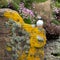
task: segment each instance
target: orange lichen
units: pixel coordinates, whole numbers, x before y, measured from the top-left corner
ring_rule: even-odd
[[[43,60],[44,56],[44,52],[43,47],[45,46],[46,42],[46,37],[44,33],[45,33],[42,27],[42,31],[37,28],[38,27],[33,27],[29,24],[24,23],[23,19],[22,18],[16,11],[10,10],[9,11],[5,11],[4,14],[5,17],[13,19],[17,24],[18,22],[22,25],[23,29],[25,29],[29,34],[30,32],[30,46],[31,46],[29,50],[28,55],[26,55],[24,51],[22,54],[23,55],[19,55],[21,56],[17,59],[20,60],[25,60],[23,59],[30,60],[41,60],[41,57]],[[37,36],[41,36],[39,37],[43,38],[43,41],[38,41]],[[37,52],[38,54],[35,56],[35,55]],[[41,49],[42,47],[42,51]],[[8,50],[10,50],[9,48]]]

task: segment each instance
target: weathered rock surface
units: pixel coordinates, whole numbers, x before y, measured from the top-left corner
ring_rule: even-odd
[[[8,60],[12,57],[8,56],[6,56],[5,52],[6,53],[5,49],[6,45],[6,41],[10,39],[6,36],[9,35],[10,27],[9,29],[5,28],[5,24],[4,26],[5,22],[9,19],[7,19],[4,17],[0,17],[0,60]]]
[[[45,58],[46,58],[46,60],[60,60],[60,55],[58,56],[58,53],[60,54],[60,38],[56,40],[52,40],[47,42],[46,46],[45,46]],[[52,54],[53,52],[54,54]],[[54,55],[55,54],[55,55]]]

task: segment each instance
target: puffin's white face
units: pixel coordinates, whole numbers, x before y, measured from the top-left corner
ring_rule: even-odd
[[[43,20],[38,20],[36,24],[38,28],[39,26],[42,27],[43,27]]]

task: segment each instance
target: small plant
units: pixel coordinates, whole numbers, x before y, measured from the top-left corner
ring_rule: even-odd
[[[19,12],[23,18],[25,22],[26,23],[31,24],[33,21],[35,16],[33,11],[32,10],[25,7],[23,2],[22,4],[21,2]]]

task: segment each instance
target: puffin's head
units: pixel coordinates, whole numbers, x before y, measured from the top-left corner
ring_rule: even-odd
[[[43,27],[43,20],[38,20],[36,24],[37,27]]]

